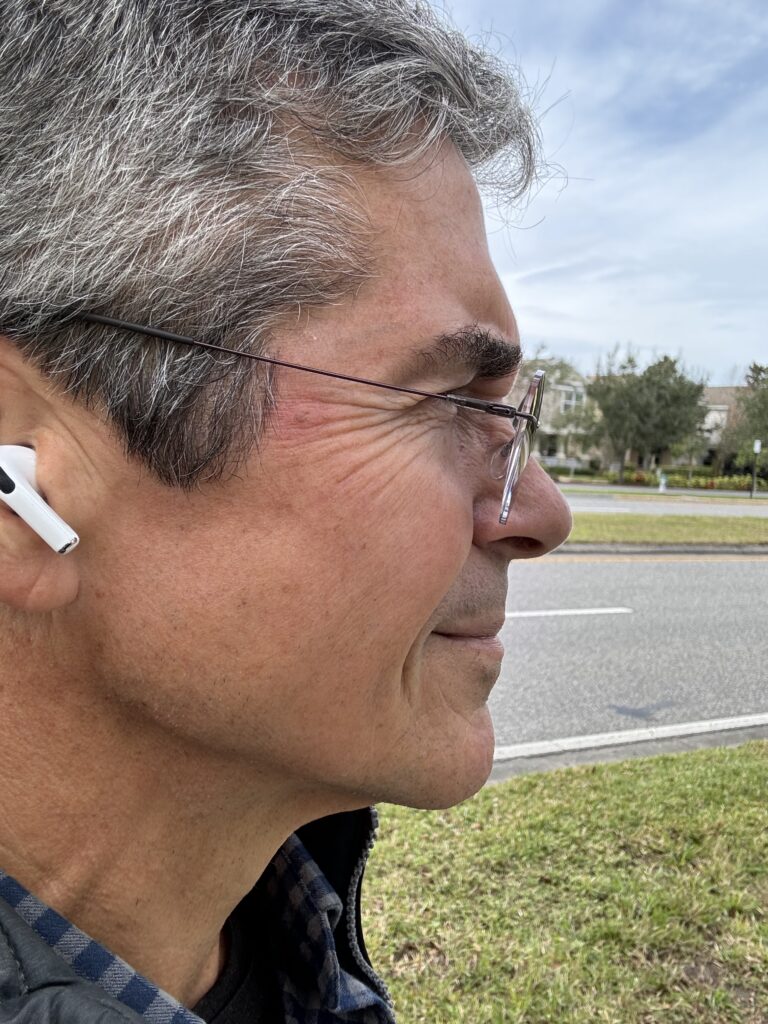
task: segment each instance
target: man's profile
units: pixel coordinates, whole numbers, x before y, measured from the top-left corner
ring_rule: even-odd
[[[380,800],[429,809],[458,803],[483,786],[492,765],[493,734],[486,700],[499,673],[509,560],[543,555],[566,539],[571,520],[560,494],[528,454],[543,381],[534,376],[516,416],[506,402],[522,362],[516,321],[488,254],[478,183],[488,179],[511,200],[523,194],[536,169],[536,131],[511,73],[414,0],[0,0],[0,450],[30,450],[28,483],[81,541],[60,555],[8,501],[0,501],[0,1022],[66,1024],[393,1021],[390,997],[367,957],[360,926],[360,886]],[[22,460],[4,467],[8,488],[24,486]]]

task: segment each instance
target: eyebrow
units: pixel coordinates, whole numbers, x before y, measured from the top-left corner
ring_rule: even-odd
[[[429,347],[412,351],[409,364],[411,374],[438,367],[444,372],[447,368],[460,366],[480,377],[488,379],[504,377],[518,369],[522,361],[522,349],[501,337],[474,324],[437,336]],[[318,374],[331,378],[343,379],[395,391],[404,391],[428,397],[445,397],[398,384],[376,381],[246,352],[183,336],[157,328],[136,324],[99,314],[81,313],[79,319],[157,338],[251,359],[269,364],[288,367]],[[452,401],[484,410],[499,415],[507,415],[512,407],[453,396]]]
[[[434,372],[460,369],[470,371],[473,376],[486,379],[496,379],[508,376],[520,369],[523,359],[523,354],[520,345],[512,343],[500,335],[472,324],[438,336],[426,347],[412,351],[407,362],[401,371],[404,375],[413,376],[423,375],[425,371]]]

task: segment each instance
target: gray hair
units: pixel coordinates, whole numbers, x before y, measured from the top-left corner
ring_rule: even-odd
[[[421,0],[59,0],[0,0],[0,328],[44,374],[112,422],[127,451],[166,483],[184,486],[219,475],[254,445],[272,404],[270,380],[249,361],[146,339],[77,320],[82,311],[98,312],[262,354],[276,325],[304,308],[340,301],[371,274],[372,252],[363,210],[355,195],[351,164],[406,165],[449,138],[470,163],[481,186],[491,184],[511,201],[523,194],[537,171],[538,135],[515,73],[451,28]]]

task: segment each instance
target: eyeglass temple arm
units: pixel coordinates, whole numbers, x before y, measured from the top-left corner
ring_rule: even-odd
[[[530,420],[538,428],[538,419],[531,414],[520,412],[516,407],[458,395],[447,394],[431,396],[443,399],[460,406],[485,412],[489,414],[509,418],[516,418]]]
[[[519,412],[515,407],[454,394],[439,394],[398,386],[298,364],[261,355],[245,352],[183,336],[157,328],[136,324],[97,314],[84,313],[79,315],[78,319],[88,322],[113,327],[163,340],[195,346],[214,351],[247,358],[268,364],[301,370],[340,380],[346,380],[392,391],[443,400],[462,407],[473,409],[497,416],[526,419],[538,426],[537,418],[529,414]]]

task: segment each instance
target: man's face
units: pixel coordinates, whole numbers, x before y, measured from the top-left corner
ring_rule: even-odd
[[[565,503],[540,468],[529,463],[507,526],[499,526],[500,483],[489,475],[490,454],[508,435],[507,421],[435,402],[286,369],[280,371],[277,410],[261,446],[237,477],[188,496],[163,487],[123,463],[101,514],[111,525],[89,544],[88,529],[82,529],[85,577],[80,596],[80,633],[88,636],[89,670],[138,719],[151,718],[201,749],[232,756],[300,791],[338,795],[339,806],[380,799],[430,807],[456,802],[480,788],[492,765],[493,736],[486,700],[499,672],[508,561],[548,551],[566,538],[571,522]],[[449,149],[417,177],[370,171],[360,176],[376,238],[378,272],[353,299],[318,311],[276,337],[275,354],[286,360],[430,391],[460,391],[498,401],[511,389],[514,360],[494,345],[494,378],[480,377],[465,359],[443,354],[419,358],[442,335],[476,328],[515,347],[519,342],[513,314],[489,259],[479,196],[462,159]]]

